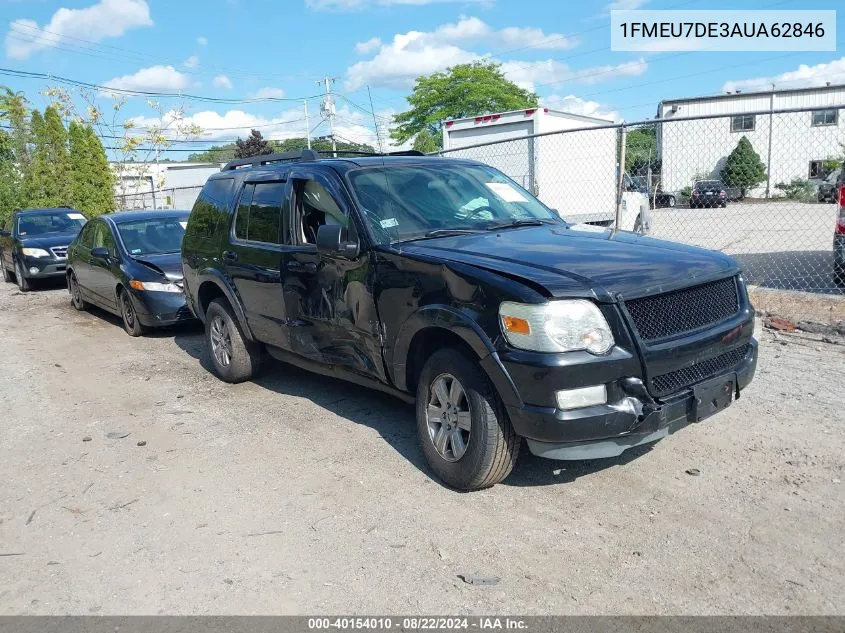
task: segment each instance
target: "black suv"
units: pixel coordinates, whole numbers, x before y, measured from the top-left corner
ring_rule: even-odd
[[[71,208],[61,207],[57,208],[15,210],[6,225],[0,229],[0,267],[5,281],[10,282],[15,279],[21,291],[29,291],[32,280],[65,278],[68,246],[86,222],[85,215]]]
[[[235,160],[208,180],[190,216],[182,251],[185,291],[192,310],[204,322],[213,370],[226,382],[249,380],[258,371],[262,352],[301,367],[386,391],[416,404],[416,419],[423,451],[433,470],[449,485],[469,491],[502,482],[512,469],[523,437],[534,454],[555,459],[580,459],[615,456],[630,447],[658,440],[688,423],[699,421],[727,406],[753,378],[757,356],[753,310],[735,260],[719,253],[617,231],[578,231],[499,171],[477,162],[413,155],[322,159],[313,152]]]

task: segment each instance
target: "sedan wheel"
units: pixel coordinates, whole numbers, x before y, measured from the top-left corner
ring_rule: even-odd
[[[85,310],[87,306],[85,301],[82,298],[81,291],[75,274],[72,272],[68,281],[71,295],[72,304],[75,309],[80,311]]]
[[[144,332],[144,328],[138,319],[137,313],[129,295],[126,290],[122,290],[120,294],[120,301],[122,318],[124,328],[129,335],[134,337],[141,336]]]
[[[676,206],[676,200],[674,196],[670,196],[667,200],[667,206],[671,208],[672,208]]]
[[[432,382],[426,416],[429,435],[434,446],[440,456],[447,461],[452,462],[458,461],[464,454],[470,441],[471,431],[471,416],[469,400],[459,380],[450,374],[441,374]]]

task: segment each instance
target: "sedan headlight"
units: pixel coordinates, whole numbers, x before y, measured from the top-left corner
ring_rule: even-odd
[[[51,257],[50,253],[46,250],[38,248],[23,248],[22,251],[23,255],[31,257],[38,258]]]
[[[129,284],[133,289],[141,291],[159,292],[180,293],[182,292],[182,288],[174,283],[148,282],[149,281],[143,282],[136,280],[131,280]]]
[[[609,325],[596,304],[587,300],[558,300],[540,304],[526,304],[511,302],[504,302],[500,304],[499,313],[503,332],[508,342],[515,347],[522,349],[543,352],[559,352],[579,350],[586,350],[594,354],[603,354],[610,350],[614,341]]]

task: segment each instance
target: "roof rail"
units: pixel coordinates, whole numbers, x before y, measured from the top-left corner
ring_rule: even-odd
[[[374,156],[426,156],[426,154],[417,150],[407,150],[381,153],[383,152],[372,152],[364,150],[332,150],[333,153],[340,155]]]
[[[234,170],[240,167],[248,166],[263,165],[273,162],[289,161],[290,162],[312,162],[320,159],[319,154],[312,150],[307,149],[300,151],[262,155],[232,160],[225,165],[220,171]]]

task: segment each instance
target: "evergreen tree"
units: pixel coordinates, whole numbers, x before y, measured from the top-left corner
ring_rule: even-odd
[[[739,141],[737,146],[728,157],[721,173],[723,182],[729,187],[738,187],[742,189],[743,195],[750,189],[754,188],[766,179],[766,167],[748,139],[744,135]]]
[[[21,191],[21,207],[29,207],[50,206],[47,196],[46,183],[49,177],[49,171],[48,158],[46,154],[46,141],[44,119],[39,110],[33,109],[30,118],[30,137],[27,152],[29,159],[26,164],[21,165],[22,176]]]
[[[52,203],[48,206],[64,206],[70,204],[71,190],[71,182],[68,149],[68,135],[58,111],[56,107],[52,105],[46,108],[44,116],[44,136],[48,178],[45,185],[47,199]]]
[[[14,208],[18,206],[17,176],[12,139],[4,130],[0,130],[0,228],[4,228]]]
[[[69,156],[71,180],[71,199],[73,207],[81,211],[88,217],[93,217],[112,211],[114,207],[114,178],[110,168],[102,145],[91,127],[77,122],[71,122],[68,133],[69,139]]]
[[[236,142],[235,158],[245,158],[255,156],[272,154],[272,149],[258,130],[253,129],[245,141],[239,138]]]

